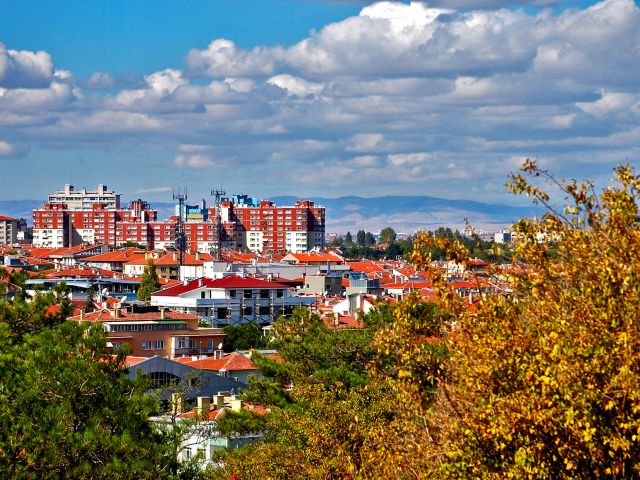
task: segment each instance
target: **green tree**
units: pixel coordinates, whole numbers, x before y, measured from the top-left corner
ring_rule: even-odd
[[[365,244],[366,234],[364,230],[359,230],[356,235],[356,243],[361,246],[364,246]]]
[[[376,244],[375,238],[371,232],[366,232],[364,241],[366,246],[372,246]]]
[[[246,400],[271,407],[273,413],[263,419],[239,417],[230,418],[225,428],[238,431],[261,429],[268,431],[265,439],[256,446],[231,453],[224,459],[225,469],[217,474],[223,479],[235,471],[238,479],[266,478],[315,479],[338,478],[382,478],[378,460],[381,451],[388,451],[387,441],[391,438],[399,400],[388,379],[400,375],[394,353],[377,350],[376,339],[386,327],[392,329],[397,315],[409,315],[415,324],[432,323],[434,310],[420,307],[399,310],[394,306],[382,304],[379,309],[363,318],[365,328],[354,330],[334,329],[327,325],[316,315],[304,309],[297,310],[291,318],[274,323],[274,344],[284,361],[257,356],[255,360],[264,378],[253,380],[244,396]]]
[[[50,293],[37,295],[30,303],[20,299],[0,304],[0,477],[20,479],[74,479],[163,478],[163,449],[147,418],[155,408],[155,401],[145,393],[146,387],[141,381],[130,381],[123,366],[124,356],[109,356],[102,328],[64,321],[71,309],[62,288]]]
[[[87,290],[86,295],[87,295],[86,306],[85,305],[86,312],[91,312],[95,310],[95,288],[93,284],[91,284]]]
[[[267,345],[267,340],[263,333],[262,328],[259,324],[250,322],[238,325],[229,325],[224,327],[225,339],[223,346],[225,352],[232,352],[238,350],[245,350],[262,348]]]
[[[347,231],[347,232],[344,238],[345,243],[349,244],[353,243],[353,238],[351,233],[349,232],[351,231]]]
[[[390,244],[395,242],[397,236],[395,230],[391,227],[385,227],[380,231],[379,238],[379,242],[383,244]]]
[[[149,259],[142,276],[137,295],[139,300],[149,302],[151,294],[156,291],[160,290],[161,286],[158,277],[153,260],[154,259]]]

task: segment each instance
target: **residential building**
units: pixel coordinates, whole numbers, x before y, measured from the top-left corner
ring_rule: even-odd
[[[213,326],[220,326],[253,322],[261,324],[270,324],[282,315],[289,316],[297,306],[307,306],[313,304],[316,300],[315,296],[298,296],[284,284],[254,278],[232,275],[217,279],[200,278],[151,294],[151,305],[176,309],[194,315]]]
[[[79,315],[69,318],[75,321],[96,323],[102,325],[106,333],[109,344],[116,350],[127,344],[130,355],[149,357],[156,355],[172,358],[188,355],[212,355],[221,349],[225,334],[221,328],[198,328],[198,316],[163,308],[155,309],[130,307],[132,308],[114,308],[107,310],[102,309],[88,313],[81,310]]]
[[[299,253],[324,246],[325,218],[325,208],[306,200],[301,200],[290,206],[276,206],[272,201],[262,201],[243,195],[235,195],[230,198],[224,198],[215,206],[208,208],[203,200],[201,207],[186,205],[182,213],[183,227],[186,238],[186,248],[192,251],[211,252],[225,248],[256,252],[290,252]],[[69,184],[49,197],[48,202],[33,211],[34,230],[33,245],[51,247],[63,247],[86,243],[103,243],[116,247],[129,242],[135,242],[147,248],[173,248],[176,244],[179,215],[171,216],[168,220],[158,221],[156,210],[151,209],[149,204],[140,199],[130,202],[127,208],[120,208],[120,195],[99,184],[97,191],[77,190]]]
[[[8,245],[16,243],[18,240],[18,221],[14,218],[0,215],[0,245]]]
[[[63,188],[48,196],[48,203],[53,204],[64,204],[68,210],[78,210],[82,211],[91,209],[94,204],[103,204],[109,209],[120,209],[120,194],[108,190],[106,185],[100,184],[94,192],[86,189],[76,190],[73,185],[65,184]]]

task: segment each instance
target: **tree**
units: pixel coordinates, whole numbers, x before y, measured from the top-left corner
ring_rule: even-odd
[[[438,425],[421,444],[420,453],[441,460],[419,467],[435,476],[454,478],[636,478],[640,475],[640,387],[637,377],[640,367],[640,288],[640,225],[639,221],[640,179],[628,165],[615,169],[617,184],[596,195],[592,184],[558,180],[529,160],[519,174],[511,177],[509,186],[514,192],[528,195],[548,209],[540,219],[522,220],[515,225],[517,239],[514,254],[527,268],[514,273],[513,296],[489,295],[470,310],[446,289],[434,271],[433,282],[438,285],[446,308],[456,315],[455,336],[451,343],[450,379],[442,379],[440,399],[428,418]],[[450,259],[463,260],[470,254],[460,242],[420,236],[413,261],[427,269],[430,258],[427,247],[439,247]],[[568,201],[563,211],[553,207],[550,195],[531,180],[546,178]]]
[[[371,232],[366,232],[364,241],[366,246],[372,246],[376,244],[375,238]]]
[[[95,288],[93,284],[91,284],[87,290],[86,293],[87,297],[85,309],[86,309],[86,312],[91,312],[95,309],[95,305],[94,301],[95,297]]]
[[[349,244],[353,243],[353,238],[351,233],[349,232],[351,231],[347,231],[347,232],[344,239],[345,241],[345,243]]]
[[[160,290],[161,287],[155,267],[153,259],[149,259],[142,276],[137,295],[139,300],[149,302],[151,294],[156,291]]]
[[[356,235],[356,243],[361,246],[364,246],[365,244],[366,234],[364,230],[359,230]]]
[[[129,380],[122,355],[114,356],[108,354],[103,328],[64,321],[71,310],[65,291],[60,287],[52,293],[39,294],[30,302],[18,299],[0,304],[0,477],[28,479],[85,479],[163,478],[163,448],[147,419],[155,407],[155,401],[145,393],[146,387],[141,380]]]
[[[224,327],[225,338],[224,345],[224,352],[232,352],[238,350],[246,350],[258,348],[264,348],[267,344],[267,340],[264,335],[260,324],[249,322],[238,325],[229,325]]]
[[[265,418],[230,417],[224,429],[241,431],[259,428],[268,431],[265,439],[256,446],[231,453],[224,458],[225,469],[219,473],[219,478],[226,478],[234,471],[238,479],[266,478],[315,479],[340,478],[380,478],[379,452],[388,450],[387,443],[392,436],[398,403],[396,392],[391,387],[388,379],[399,376],[394,352],[377,351],[375,340],[387,328],[392,329],[397,315],[414,317],[414,324],[430,324],[433,319],[434,308],[423,308],[415,306],[398,309],[394,306],[382,304],[380,308],[364,317],[364,329],[348,330],[329,328],[317,315],[298,309],[291,318],[274,323],[274,346],[285,361],[278,362],[258,355],[254,358],[264,378],[253,380],[244,396],[246,400],[271,407],[273,413]],[[426,367],[426,361],[416,363],[416,371]],[[294,389],[284,388],[293,383]]]
[[[395,242],[397,236],[395,230],[391,227],[385,227],[380,231],[379,238],[379,242],[382,244],[391,244]]]

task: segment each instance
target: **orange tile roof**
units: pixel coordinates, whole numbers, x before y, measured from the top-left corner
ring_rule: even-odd
[[[230,371],[253,370],[257,370],[257,368],[251,359],[242,354],[237,352],[233,352],[222,358],[217,359],[213,357],[208,357],[204,359],[196,360],[191,362],[187,362],[188,365],[197,368],[216,371],[225,370]]]
[[[126,356],[124,362],[124,366],[126,367],[130,367],[137,364],[149,359],[149,357],[131,356]]]
[[[73,268],[62,270],[50,270],[45,273],[45,277],[49,278],[80,277],[104,277],[113,278],[117,273],[109,270],[87,267],[85,268]]]
[[[145,253],[138,248],[130,247],[125,249],[112,251],[89,257],[84,258],[83,261],[89,262],[112,263],[125,263],[140,257],[144,258]]]
[[[124,321],[162,321],[160,317],[160,312],[139,312],[133,313],[126,310],[122,309],[118,318],[112,316],[110,311],[104,310],[98,310],[91,312],[85,314],[85,321],[103,322]],[[167,309],[164,320],[198,320],[198,316]],[[71,320],[80,321],[80,316],[79,315],[68,318]]]
[[[352,271],[368,273],[373,273],[380,272],[378,273],[388,274],[387,270],[382,267],[374,262],[370,261],[356,261],[354,262],[348,262],[349,267]]]

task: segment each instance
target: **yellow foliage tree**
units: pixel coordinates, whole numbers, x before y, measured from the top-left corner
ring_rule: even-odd
[[[436,406],[426,415],[422,435],[416,435],[415,418],[407,409],[409,437],[420,440],[416,461],[401,457],[416,466],[414,477],[479,478],[636,478],[640,475],[640,227],[638,214],[640,179],[628,165],[615,169],[616,183],[597,196],[591,183],[557,180],[535,163],[527,160],[520,174],[510,177],[509,187],[516,193],[528,195],[549,210],[540,219],[522,220],[516,225],[515,256],[527,265],[515,276],[512,295],[487,295],[471,310],[451,293],[437,272],[432,273],[444,308],[456,316],[447,337],[451,356],[446,377],[441,378]],[[442,244],[443,240],[424,236],[417,240],[413,260],[418,267],[430,268],[429,248],[436,246],[461,262],[468,254],[460,244]],[[546,178],[566,196],[567,206],[561,211],[555,209],[549,195],[534,182]],[[433,462],[420,461],[428,456]]]

